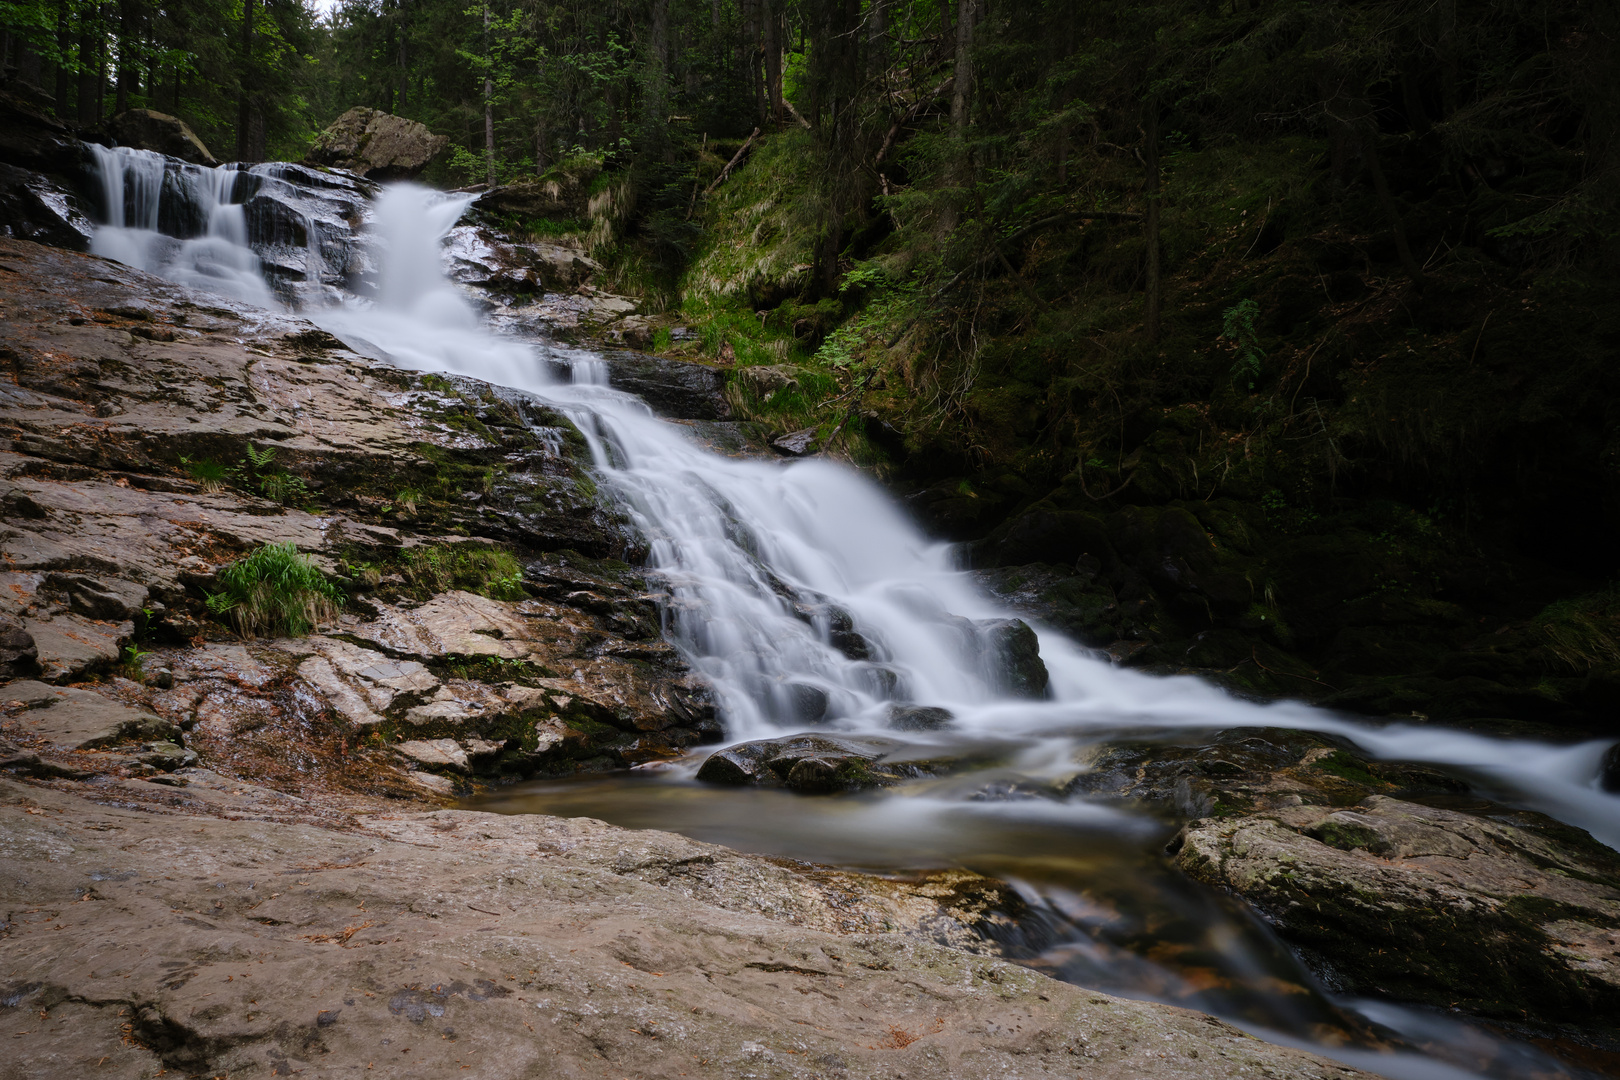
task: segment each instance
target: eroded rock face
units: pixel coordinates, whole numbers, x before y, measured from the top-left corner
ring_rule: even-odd
[[[446,137],[434,135],[425,125],[373,109],[357,106],[344,113],[316,138],[305,157],[311,164],[336,167],[378,181],[409,179],[421,172],[448,144]]]
[[[992,882],[957,872],[908,883],[783,865],[663,833],[626,831],[588,820],[462,812],[361,814],[339,832],[304,824],[299,800],[269,800],[192,768],[184,792],[140,779],[115,785],[122,801],[173,799],[163,815],[87,801],[70,780],[28,786],[0,779],[0,901],[13,913],[4,947],[8,979],[2,1013],[33,1021],[6,1048],[18,1075],[145,1077],[164,1069],[202,1075],[372,1069],[389,1074],[489,1078],[621,1075],[662,1077],[829,1072],[854,1078],[985,1080],[1010,1074],[1072,1076],[1077,1064],[1097,1080],[1215,1080],[1250,1075],[1364,1077],[1303,1052],[1267,1045],[1209,1017],[1069,986],[990,956],[981,932],[1012,899]]]
[[[196,134],[179,118],[149,109],[131,109],[112,117],[108,122],[108,130],[118,144],[134,148],[150,150],[194,164],[210,167],[216,166],[218,162]]]
[[[616,556],[639,558],[640,540],[596,493],[583,440],[567,419],[535,401],[483,384],[400,371],[356,354],[300,319],[209,306],[137,271],[28,244],[0,241],[0,292],[6,303],[0,358],[11,378],[0,382],[0,506],[0,660],[8,677],[36,677],[49,694],[6,708],[5,730],[47,768],[57,753],[95,749],[77,768],[123,775],[154,767],[133,748],[168,739],[210,768],[298,789],[314,770],[353,790],[451,794],[477,780],[621,767],[666,756],[719,734],[709,696],[661,637],[658,588]],[[354,597],[337,623],[298,641],[236,643],[203,603],[220,566],[266,543],[292,544],[343,583]],[[505,551],[497,601],[492,570],[454,579],[401,577],[458,562],[460,548],[478,557]],[[391,744],[449,742],[457,748],[434,758],[395,754]],[[271,464],[253,465],[249,452],[272,450]],[[101,678],[94,688],[59,685]],[[173,784],[191,782],[176,765]]]
[[[1170,845],[1177,866],[1194,878],[1247,899],[1341,989],[1457,1008],[1494,1017],[1613,1027],[1620,995],[1620,856],[1581,831],[1536,814],[1508,809],[1471,795],[1464,780],[1423,766],[1369,762],[1344,743],[1311,733],[1276,729],[1235,729],[1201,743],[1144,741],[1096,747],[1067,791],[1137,800],[1192,820]]]

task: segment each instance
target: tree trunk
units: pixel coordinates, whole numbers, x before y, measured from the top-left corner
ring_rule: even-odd
[[[108,30],[111,24],[110,3],[99,7],[99,15],[96,56],[96,88],[94,108],[94,122],[99,124],[104,117],[105,101],[107,94],[107,70],[110,60],[109,51]]]
[[[949,195],[941,221],[942,232],[947,234],[955,230],[958,223],[964,189],[969,181],[969,167],[966,136],[970,115],[972,86],[974,77],[972,51],[975,8],[975,0],[958,0],[950,126],[952,144],[949,171],[950,186],[954,189]]]
[[[645,146],[663,160],[669,160],[666,111],[669,37],[669,0],[652,0],[650,14],[650,36],[648,62],[643,90],[642,139]]]
[[[770,0],[761,0],[761,7],[763,27],[763,54],[767,126],[775,126],[781,122],[782,74],[781,15],[780,10],[774,9]]]
[[[386,0],[384,20],[385,24],[383,48],[383,55],[387,56],[395,54],[397,50],[397,18],[390,18],[386,13]],[[386,85],[384,93],[384,111],[391,114],[396,112],[395,102],[396,86],[391,79]]]
[[[741,0],[743,15],[743,34],[740,60],[743,65],[746,82],[753,104],[753,114],[757,125],[765,122],[766,103],[762,76],[761,53],[761,0]]]
[[[408,73],[408,64],[409,0],[399,0],[399,15],[398,40],[396,60],[398,74],[397,109],[402,116],[407,109]]]
[[[483,38],[486,72],[483,85],[486,179],[487,186],[493,188],[496,184],[496,168],[493,105],[494,86],[490,47],[491,11],[487,1],[483,8]]]
[[[1160,235],[1159,103],[1156,96],[1147,101],[1145,130],[1146,198],[1147,203],[1145,221],[1146,265],[1145,271],[1146,297],[1145,333],[1149,343],[1157,343],[1160,335],[1161,294]]]
[[[67,59],[70,47],[69,12],[68,0],[58,0],[56,32],[57,60],[54,73],[54,107],[56,116],[65,122],[68,118],[68,100],[70,91],[69,74]]]
[[[134,27],[133,0],[119,0],[118,58],[114,115],[124,113],[129,107],[129,87],[134,75],[134,67],[130,54],[133,49],[135,40]]]
[[[252,71],[254,0],[244,0],[241,31],[239,76],[240,84],[238,104],[236,156],[239,161],[252,161],[251,149],[252,131],[252,89],[254,82]]]
[[[96,119],[94,99],[96,84],[94,69],[94,46],[93,41],[94,9],[79,14],[79,32],[76,57],[78,65],[76,105],[79,125],[84,128],[93,125]]]
[[[1426,278],[1411,252],[1405,227],[1398,207],[1389,188],[1376,145],[1376,132],[1370,115],[1357,130],[1363,155],[1369,170],[1380,205],[1393,231],[1398,257],[1404,271],[1420,292],[1427,283]]]
[[[868,16],[868,31],[866,63],[867,78],[880,78],[886,69],[887,63],[887,11],[889,0],[873,0]]]

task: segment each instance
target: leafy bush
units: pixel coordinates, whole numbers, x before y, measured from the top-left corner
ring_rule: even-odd
[[[238,632],[246,636],[302,636],[321,623],[335,619],[344,596],[309,558],[298,553],[293,543],[266,544],[244,558],[221,569],[216,577],[222,591],[207,595],[208,608],[217,615],[228,615]]]

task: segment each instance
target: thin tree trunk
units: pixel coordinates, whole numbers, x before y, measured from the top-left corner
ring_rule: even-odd
[[[1160,232],[1159,103],[1156,96],[1147,101],[1145,132],[1146,197],[1147,203],[1145,221],[1146,265],[1145,271],[1146,297],[1145,333],[1149,343],[1157,343],[1160,336],[1161,297]]]
[[[54,108],[57,117],[65,122],[68,118],[68,99],[70,91],[69,73],[67,61],[71,38],[69,26],[69,11],[68,0],[58,0],[56,33],[57,59],[54,75]]]
[[[238,103],[236,158],[241,161],[251,161],[251,123],[252,103],[251,99],[253,80],[252,67],[254,0],[244,0],[241,31],[240,60],[241,66],[239,70],[240,84]]]
[[[1398,206],[1391,193],[1376,146],[1376,131],[1371,129],[1372,122],[1370,116],[1358,131],[1362,152],[1369,170],[1380,205],[1393,231],[1398,257],[1403,269],[1420,291],[1426,286],[1427,280],[1411,251],[1403,221]]]
[[[493,103],[494,87],[490,48],[491,11],[487,1],[483,8],[483,20],[484,52],[486,64],[486,71],[483,87],[486,175],[487,186],[493,188],[496,184],[495,143],[493,117]]]
[[[96,84],[94,70],[93,25],[94,9],[88,12],[81,12],[76,58],[78,63],[76,106],[79,126],[86,127],[93,125],[95,121],[94,93]]]
[[[398,72],[397,110],[402,116],[407,108],[407,95],[409,78],[408,63],[409,0],[399,0],[399,14],[398,41],[396,61]]]
[[[763,28],[763,51],[767,125],[773,127],[781,122],[782,79],[781,14],[779,10],[773,8],[771,0],[761,0],[761,9]]]
[[[134,19],[132,10],[133,0],[119,0],[118,61],[116,74],[115,115],[125,112],[129,107],[129,85],[134,76],[134,67],[131,61],[130,53],[134,44]]]
[[[387,14],[387,0],[385,0],[385,26],[383,48],[384,56],[396,53],[397,47],[397,18],[389,18]],[[391,80],[386,83],[384,102],[384,111],[391,114],[395,113],[396,89],[395,83]]]
[[[956,228],[959,219],[962,190],[968,184],[969,174],[966,134],[970,116],[972,86],[974,77],[972,54],[975,0],[958,0],[955,40],[955,54],[950,123],[952,144],[949,177],[953,191],[949,196],[941,221],[942,231],[948,234]]]
[[[107,70],[110,62],[108,30],[111,24],[110,11],[111,4],[101,6],[98,30],[96,71],[97,75],[94,117],[94,121],[99,124],[104,117],[105,101],[107,94]]]

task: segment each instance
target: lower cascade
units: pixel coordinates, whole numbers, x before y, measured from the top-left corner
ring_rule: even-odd
[[[1289,951],[1268,924],[1221,891],[1227,873],[1289,873],[1258,861],[1261,846],[1303,833],[1336,850],[1396,851],[1461,844],[1444,777],[1465,777],[1472,797],[1548,815],[1620,848],[1620,797],[1603,790],[1604,741],[1559,745],[1422,725],[1356,721],[1295,703],[1253,704],[1194,678],[1138,675],[991,600],[958,565],[951,546],[928,539],[880,486],[843,464],[727,456],[611,383],[610,361],[591,351],[492,329],[441,269],[441,244],[474,199],[399,183],[379,190],[286,166],[202,169],[138,151],[98,151],[107,214],[94,251],[185,285],[263,307],[288,306],[359,353],[406,368],[494,383],[518,409],[541,406],[563,412],[586,438],[599,480],[646,544],[646,565],[663,591],[663,634],[712,690],[726,736],[721,748],[662,768],[509,787],[478,800],[484,810],[594,817],[630,827],[670,829],[747,851],[890,874],[963,866],[1010,883],[1009,907],[985,932],[1007,955],[1082,986],[1210,1011],[1272,1041],[1303,1047],[1392,1078],[1580,1076],[1525,1044],[1502,1041],[1454,1015],[1338,993],[1331,964]],[[1206,794],[1206,778],[1233,775],[1295,831],[1221,825],[1235,810]],[[1330,795],[1367,781],[1377,790],[1427,790],[1411,812],[1378,795],[1337,805]],[[1355,903],[1274,886],[1275,908]],[[1508,835],[1488,818],[1473,842],[1510,846]],[[813,800],[800,793],[863,788],[848,798]],[[365,226],[349,229],[342,208],[358,208]]]

